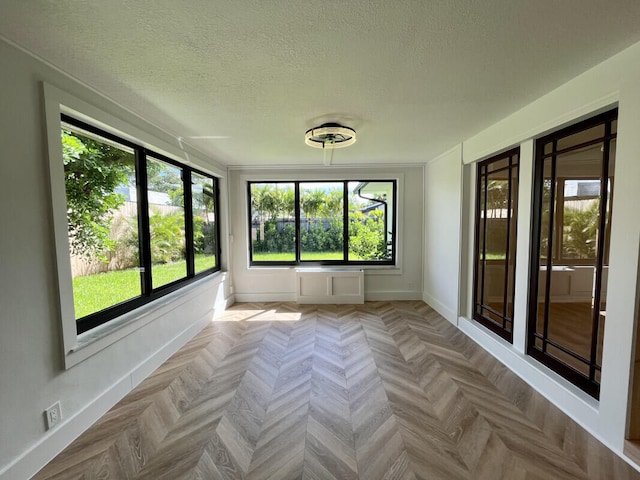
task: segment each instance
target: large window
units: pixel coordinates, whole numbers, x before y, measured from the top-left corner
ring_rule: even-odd
[[[513,338],[513,322],[517,207],[518,171],[519,149],[515,149],[482,162],[478,164],[477,177],[475,235],[474,304],[473,318],[511,343]]]
[[[219,270],[219,242],[217,230],[217,182],[215,178],[62,114],[62,139],[68,230],[73,285],[74,307],[78,334],[84,332],[180,287],[198,276]]]
[[[609,235],[611,227],[611,202],[613,191],[617,117],[617,109],[537,140],[534,190],[533,233],[529,310],[528,353],[559,373],[594,397],[599,398],[603,338],[606,315],[606,300],[609,248]]]
[[[318,181],[248,182],[249,206],[250,258],[252,265],[343,264],[375,264],[390,265],[395,263],[395,214],[396,180],[374,180],[370,181]]]

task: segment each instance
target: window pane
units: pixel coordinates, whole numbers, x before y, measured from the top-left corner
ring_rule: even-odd
[[[349,228],[348,261],[363,261],[390,260],[392,256],[393,240],[393,213],[394,209],[393,200],[393,182],[352,182],[348,182],[349,200]]]
[[[193,224],[194,235],[195,271],[196,274],[205,270],[216,267],[217,241],[217,230],[215,206],[215,202],[214,179],[197,173],[193,172],[191,177]]]
[[[494,172],[499,170],[503,170],[509,167],[510,156],[509,158],[507,155],[507,157],[493,161],[487,164],[486,165],[487,173],[489,173]]]
[[[580,144],[598,139],[604,136],[605,131],[604,124],[601,124],[596,126],[559,139],[557,143],[557,150],[562,150],[566,148],[572,147]]]
[[[139,251],[137,221],[137,203],[135,179],[135,161],[133,149],[64,123],[62,127],[62,140],[70,252],[72,269],[75,315],[78,319],[141,295],[142,287],[139,265]]]
[[[481,163],[478,168],[478,203],[476,207],[476,269],[474,282],[475,294],[474,319],[486,326],[510,341],[512,329],[514,285],[517,212],[518,165],[518,154],[514,152]]]
[[[561,258],[568,260],[579,260],[595,259],[596,251],[596,241],[599,217],[600,203],[600,180],[580,180],[566,179],[564,183],[564,190],[562,218],[562,247]]]
[[[150,242],[152,269],[152,285],[154,289],[186,277],[187,273],[185,247],[185,231],[184,194],[182,178],[182,169],[159,160],[147,158],[147,189],[149,208]]]
[[[300,239],[301,261],[344,260],[343,248],[344,244],[343,234],[344,198],[344,192],[343,183],[331,182],[321,182],[317,183],[300,183]]]
[[[546,265],[546,260],[550,253],[551,242],[549,226],[550,224],[552,207],[551,209],[552,192],[555,196],[555,186],[552,182],[551,175],[552,170],[551,167],[552,159],[545,159],[543,169],[543,180],[541,202],[540,208],[541,212],[540,237],[540,261],[541,265]]]
[[[530,309],[531,335],[542,337],[543,350],[535,356],[595,397],[598,395],[604,326],[606,318],[606,297],[610,220],[611,211],[610,207],[613,184],[613,166],[615,162],[615,139],[604,138],[606,123],[612,120],[608,114],[599,125],[566,135],[561,131],[554,135],[558,148],[566,148],[590,141],[601,141],[560,154],[554,153],[537,164],[537,176],[542,176],[541,202],[534,206],[542,214],[539,233],[540,259],[532,274],[532,284],[537,283],[538,298]],[[608,171],[603,171],[607,165],[606,148],[609,154]],[[530,337],[530,347],[539,342]],[[605,212],[605,218],[601,218],[601,211]]]
[[[478,186],[478,200],[476,220],[476,259],[477,263],[476,267],[475,288],[475,312],[481,315],[483,311],[485,285],[484,287],[486,247],[485,241],[486,223],[486,193],[487,189],[486,166],[478,166],[479,179]]]
[[[250,188],[251,222],[251,252],[253,261],[296,261],[295,219],[295,188],[293,183],[251,183]]]
[[[252,262],[280,262],[284,263],[321,262],[336,264],[345,264],[350,262],[392,264],[394,260],[394,219],[396,182],[392,180],[382,181],[320,181],[249,183],[249,199],[251,207],[250,234],[250,253]],[[345,232],[348,236],[345,244]]]

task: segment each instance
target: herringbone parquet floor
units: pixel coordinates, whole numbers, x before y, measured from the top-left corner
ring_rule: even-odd
[[[373,302],[355,306],[324,306],[285,304],[236,304],[192,340],[41,471],[36,479],[328,479],[617,479],[638,479],[640,475],[422,302]]]

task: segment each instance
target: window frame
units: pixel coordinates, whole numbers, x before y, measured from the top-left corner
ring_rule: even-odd
[[[290,180],[284,179],[246,180],[247,219],[247,239],[249,267],[300,267],[307,266],[311,267],[322,266],[382,266],[386,267],[397,266],[398,252],[397,228],[398,222],[397,216],[398,204],[398,180],[387,178],[370,178],[365,179],[359,178],[345,178],[301,179]],[[348,185],[352,182],[391,183],[393,200],[391,209],[392,221],[391,237],[392,239],[391,258],[386,260],[348,260],[349,244],[349,208]],[[266,261],[254,260],[253,256],[251,187],[255,184],[293,184],[294,190],[295,251],[295,260],[287,261]],[[307,183],[343,183],[343,260],[301,260],[301,219],[300,184]]]
[[[481,189],[483,178],[488,184],[488,178],[491,173],[487,169],[489,165],[508,159],[508,165],[499,170],[508,171],[508,206],[505,269],[503,307],[507,309],[508,301],[508,281],[512,284],[510,297],[512,312],[515,304],[515,283],[517,235],[517,215],[520,160],[520,146],[478,162],[476,170],[476,189],[474,227],[474,252],[472,310],[472,318],[485,327],[510,343],[513,343],[513,330],[514,320],[513,315],[509,317],[508,312],[501,314],[484,303],[485,265],[493,263],[485,258],[483,263],[482,274],[480,279],[479,259],[480,233],[480,215],[483,210],[485,221],[483,231],[483,254],[486,258],[487,213],[486,191],[484,205],[481,205]],[[502,318],[502,326],[498,325],[495,321],[483,315],[481,310],[488,310],[496,316]],[[482,299],[478,299],[478,281],[481,281],[483,286]],[[512,183],[512,177],[511,170],[516,169],[516,184],[514,189]],[[513,274],[509,275],[509,262],[513,262]],[[515,222],[512,239],[512,221]],[[511,323],[511,329],[507,330],[507,323]],[[485,167],[485,174],[481,172]]]
[[[63,123],[125,146],[134,150],[136,179],[138,228],[141,286],[141,295],[80,318],[75,319],[77,335],[81,335],[167,295],[183,287],[221,270],[220,214],[219,181],[216,176],[175,160],[155,150],[146,147],[96,126],[68,113],[60,112],[58,118],[58,137]],[[150,246],[149,210],[147,176],[147,157],[158,160],[182,169],[183,173],[182,183],[184,194],[185,244],[186,276],[156,288],[152,288],[152,268]],[[191,172],[212,179],[214,189],[214,207],[216,226],[215,266],[204,270],[196,274],[194,270],[194,250],[191,178]],[[70,261],[70,252],[67,247],[67,261]],[[64,196],[66,206],[66,190],[63,185]]]
[[[547,332],[549,319],[551,278],[552,267],[555,261],[563,262],[563,257],[556,258],[556,237],[562,245],[562,230],[558,231],[556,215],[558,207],[554,206],[550,213],[549,243],[552,254],[545,257],[544,264],[541,255],[541,237],[543,209],[544,161],[549,158],[554,159],[566,152],[604,142],[602,162],[607,171],[607,181],[604,188],[600,189],[599,225],[605,229],[598,228],[598,246],[594,262],[596,271],[592,304],[600,305],[604,255],[608,246],[607,235],[611,228],[613,185],[610,167],[610,143],[617,138],[617,133],[611,133],[611,126],[618,118],[618,107],[556,131],[536,140],[535,147],[531,221],[532,221],[529,289],[526,351],[528,355],[545,365],[599,401],[601,381],[596,381],[596,372],[601,371],[601,366],[597,362],[598,332],[600,317],[599,308],[592,308],[591,345],[590,359],[584,358],[578,353],[548,338]],[[602,124],[605,130],[602,136],[567,148],[557,149],[558,140]],[[567,363],[546,352],[547,345],[557,349],[589,366],[589,376],[585,375]],[[539,273],[544,265],[546,276],[543,305],[545,311],[543,319],[543,333],[539,335],[537,330],[540,282]],[[567,177],[557,177],[553,161],[550,176],[556,182]],[[556,191],[551,190],[550,205],[557,205]],[[543,147],[551,142],[553,146],[550,152],[545,152]],[[579,260],[570,260],[573,265],[580,265]],[[536,340],[542,341],[542,347],[536,346]],[[609,195],[607,203],[601,201]],[[603,207],[607,215],[602,215]],[[599,178],[602,184],[602,174]]]

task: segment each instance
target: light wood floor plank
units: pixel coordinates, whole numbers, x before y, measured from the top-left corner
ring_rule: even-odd
[[[298,480],[363,479],[433,480],[640,479],[638,473],[423,302],[369,302],[364,305],[297,305],[290,303],[237,303],[182,348],[34,477],[41,480],[248,479]]]

